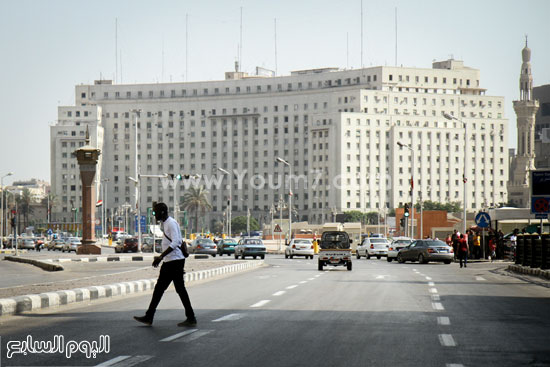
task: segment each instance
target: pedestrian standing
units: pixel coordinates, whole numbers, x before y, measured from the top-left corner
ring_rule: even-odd
[[[149,307],[144,316],[134,316],[134,319],[147,325],[152,325],[156,309],[165,291],[172,281],[184,307],[187,319],[177,325],[180,326],[196,326],[197,322],[189,297],[184,284],[184,275],[185,255],[188,256],[186,248],[183,244],[179,225],[173,218],[168,216],[168,207],[163,203],[153,203],[153,210],[156,220],[162,223],[163,236],[162,245],[162,254],[154,259],[152,266],[157,267],[161,261],[164,261],[162,265]]]
[[[481,238],[478,232],[475,236],[474,239],[474,250],[475,258],[478,259],[481,257]]]
[[[467,267],[468,249],[468,244],[467,239],[466,239],[464,234],[461,234],[460,237],[458,246],[459,252],[460,268],[465,267]]]
[[[453,234],[451,238],[452,242],[454,257],[455,262],[456,260],[458,255],[458,251],[459,235],[458,231],[455,229]]]
[[[489,241],[489,249],[491,254],[490,259],[492,263],[496,257],[496,239],[495,237],[491,237]]]

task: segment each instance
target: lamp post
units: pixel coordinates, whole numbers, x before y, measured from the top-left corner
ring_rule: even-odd
[[[450,120],[454,120],[459,122],[463,124],[464,130],[464,172],[463,176],[464,188],[463,216],[463,234],[466,235],[466,226],[467,228],[466,219],[467,195],[467,161],[468,163],[467,156],[467,125],[464,121],[446,113],[442,114],[446,119]]]
[[[414,183],[415,161],[415,152],[413,148],[409,145],[399,142],[396,143],[401,147],[404,147],[411,151],[412,155],[412,162],[411,169],[412,167],[411,180],[410,184],[411,186],[411,204],[412,202],[411,209],[411,238],[414,239]]]
[[[282,211],[284,207],[284,201],[282,196],[281,195],[277,204],[277,208],[280,212],[280,222],[282,226]],[[279,232],[279,253],[281,252],[281,248],[282,232]]]
[[[140,199],[140,189],[139,171],[138,136],[138,118],[140,117],[141,109],[131,109],[130,112],[134,114],[135,134],[135,179],[131,180],[135,182],[135,207],[136,215],[138,223],[138,252],[141,252],[141,222]]]
[[[274,217],[275,209],[273,203],[269,211],[270,216],[271,214],[271,231],[272,239],[274,239]]]
[[[228,236],[231,237],[232,235],[231,221],[232,209],[232,173],[231,173],[224,169],[218,167],[217,169],[221,172],[229,176],[229,190],[228,211]]]
[[[101,180],[102,184],[102,235],[102,240],[103,242],[106,232],[105,227],[106,229],[106,221],[107,223],[106,216],[107,212],[106,205],[107,202],[106,197],[106,183],[110,181],[111,180],[107,178]]]
[[[290,163],[279,157],[278,156],[275,160],[286,165],[289,167],[289,195],[288,199],[289,219],[289,242],[292,238],[292,186],[292,167]]]
[[[1,210],[0,229],[0,247],[3,247],[3,238],[4,230],[3,232],[5,220],[4,219],[4,211],[3,209],[4,205],[3,200],[4,196],[4,192],[3,179],[6,177],[13,175],[13,172],[10,172],[0,178],[0,188],[1,192],[0,205]]]

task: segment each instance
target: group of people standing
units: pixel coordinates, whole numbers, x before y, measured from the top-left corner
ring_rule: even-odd
[[[504,233],[500,230],[489,229],[488,233],[485,237],[485,245],[483,242],[481,233],[473,230],[467,230],[465,235],[455,229],[452,235],[450,233],[446,239],[446,243],[453,248],[455,255],[455,259],[460,260],[461,266],[466,267],[467,259],[470,258],[479,259],[483,257],[483,246],[485,246],[485,256],[492,261],[504,258],[506,249],[504,238]],[[510,238],[510,242],[511,249],[508,249],[513,252],[516,244],[518,230],[516,229]]]

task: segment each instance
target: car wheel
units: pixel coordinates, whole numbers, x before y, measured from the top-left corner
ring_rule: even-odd
[[[216,254],[211,255],[214,257],[216,257]]]
[[[290,255],[290,259],[293,259],[293,256],[295,255]]]
[[[361,257],[358,250],[356,252],[356,258],[358,259],[362,258]]]
[[[261,259],[263,260],[265,257],[265,255],[261,255],[260,258]]]
[[[253,256],[254,261],[256,258],[257,260],[257,256]]]
[[[398,263],[404,263],[405,261],[403,259],[401,254],[398,254],[397,259]]]
[[[426,262],[423,255],[421,254],[419,254],[418,258],[418,262],[422,264],[425,264]]]
[[[288,259],[289,258],[288,254],[285,253],[285,259]]]
[[[318,266],[318,270],[321,271],[323,270],[323,265],[324,267],[323,261],[320,261],[319,259]]]
[[[387,262],[392,262],[393,259],[388,257],[387,260]]]
[[[314,258],[314,256],[312,255],[310,255],[310,259],[313,260]]]
[[[241,257],[244,261],[245,258],[245,256],[244,252],[241,256]]]
[[[377,256],[377,259],[380,260],[381,258],[381,256]]]
[[[447,264],[451,264],[451,261],[449,260],[445,260],[444,263]]]
[[[366,256],[367,259],[370,259],[371,256],[367,253]]]
[[[353,262],[349,261],[347,263],[347,270],[350,271],[352,270],[352,263]]]
[[[238,259],[238,255],[236,252],[234,255],[235,260],[236,259]]]

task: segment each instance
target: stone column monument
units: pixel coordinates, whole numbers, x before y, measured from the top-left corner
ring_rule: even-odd
[[[79,165],[82,184],[82,245],[78,247],[77,254],[101,254],[101,247],[96,245],[95,232],[95,209],[96,197],[95,178],[98,159],[101,152],[99,149],[90,146],[89,132],[87,128],[86,135],[86,144],[72,154],[76,157]]]

